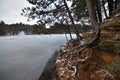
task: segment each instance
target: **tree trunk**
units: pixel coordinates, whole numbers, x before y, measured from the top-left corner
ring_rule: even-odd
[[[97,11],[98,19],[99,23],[102,23],[102,18],[101,9],[100,0],[95,0],[97,1],[97,5],[96,8],[97,6]]]
[[[113,10],[113,0],[107,0],[108,4],[109,12],[109,18],[112,14]]]
[[[100,27],[98,27],[99,25],[97,21],[97,18],[95,10],[95,6],[94,8],[92,0],[86,0],[86,2],[88,10],[91,23],[92,26],[96,28],[95,29]]]
[[[67,19],[66,21],[66,25],[69,35],[70,33],[70,37],[72,40],[72,35],[71,34],[69,25]]]
[[[92,40],[88,43],[90,48],[91,47],[92,47],[98,44],[99,42],[100,34],[99,23],[97,22],[97,18],[94,5],[93,4],[92,0],[86,0],[86,2],[88,10],[91,23],[91,24],[95,29],[96,33],[94,38],[92,39],[94,40]]]
[[[120,2],[117,0],[115,0],[115,11],[117,8],[117,4]]]
[[[68,13],[70,19],[73,27],[75,31],[75,33],[77,37],[77,39],[81,40],[83,38],[79,35],[79,31],[78,31],[76,26],[74,22],[74,20],[68,7],[66,0],[62,0],[64,1],[64,4]]]

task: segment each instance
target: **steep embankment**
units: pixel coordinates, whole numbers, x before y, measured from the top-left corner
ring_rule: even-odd
[[[77,54],[73,54],[71,58],[70,57],[69,62],[67,66],[64,66],[65,60],[66,62],[67,57],[63,49],[61,52],[56,58],[55,65],[56,68],[55,69],[58,76],[60,80],[70,80],[68,79],[77,80],[119,80],[120,78],[120,67],[119,69],[120,63],[120,16],[113,18],[108,20],[101,25],[101,35],[100,40],[101,40],[98,46],[99,47],[96,47],[93,54],[86,60],[78,64],[76,70],[74,64],[75,63],[78,56]],[[86,41],[90,40],[94,35],[93,34],[95,33],[91,33],[87,32],[89,33],[84,33],[84,40]],[[82,59],[85,58],[87,52],[91,50],[88,48],[87,48],[80,54],[80,58]],[[75,46],[73,44],[69,42],[63,47],[66,49],[64,50],[69,50]],[[70,43],[69,47],[68,45]],[[88,38],[89,36],[89,39]],[[75,73],[77,74],[74,74]],[[73,76],[74,75],[76,76]]]

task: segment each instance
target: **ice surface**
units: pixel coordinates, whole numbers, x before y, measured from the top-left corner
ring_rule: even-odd
[[[31,35],[29,36],[23,35],[21,36],[14,36],[0,37],[0,80],[38,80],[48,60],[56,50],[58,50],[60,45],[65,43],[66,42],[65,37],[64,35]]]

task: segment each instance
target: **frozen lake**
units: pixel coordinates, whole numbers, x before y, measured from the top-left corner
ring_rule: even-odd
[[[31,35],[27,36],[23,35],[25,36],[14,36],[0,37],[0,80],[38,80],[47,62],[54,52],[58,50],[60,45],[65,43],[66,41],[66,40],[64,35]]]

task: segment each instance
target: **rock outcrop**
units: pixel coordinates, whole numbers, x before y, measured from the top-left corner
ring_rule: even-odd
[[[119,16],[112,19],[110,19],[103,23],[100,28],[101,28],[101,35],[100,40],[101,40],[98,46],[99,47],[96,47],[93,54],[86,60],[78,64],[76,69],[75,70],[74,64],[76,60],[78,55],[77,54],[73,54],[69,61],[71,65],[69,65],[65,66],[64,64],[66,60],[67,56],[66,55],[65,50],[69,50],[73,48],[74,46],[80,44],[76,42],[71,43],[73,42],[69,41],[65,46],[62,46],[62,49],[59,55],[57,56],[54,65],[55,63],[55,69],[56,73],[58,76],[60,80],[119,80],[120,78],[120,67],[119,69],[120,63],[120,16]],[[88,41],[94,36],[94,32],[83,33],[84,40],[83,38],[84,41]],[[86,53],[91,49],[87,48],[80,54],[81,60],[83,57],[84,59],[87,54]],[[73,73],[77,72],[76,73],[76,74]],[[74,43],[75,45],[72,44]],[[72,76],[73,75],[75,76]]]

